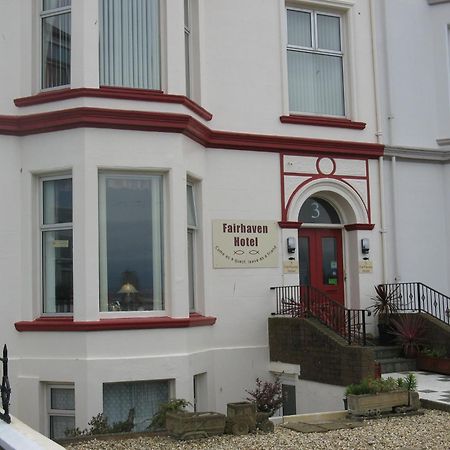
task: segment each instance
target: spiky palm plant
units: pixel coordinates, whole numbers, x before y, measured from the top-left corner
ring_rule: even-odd
[[[376,294],[373,298],[372,296],[373,304],[371,308],[373,310],[374,314],[378,316],[380,322],[388,323],[392,314],[396,314],[399,310],[398,305],[399,296],[397,287],[392,290],[388,290],[387,286],[381,284],[374,286]]]
[[[391,321],[393,328],[391,332],[397,339],[402,346],[405,356],[410,357],[416,357],[421,343],[423,343],[426,331],[425,323],[421,316],[417,314],[401,316]]]

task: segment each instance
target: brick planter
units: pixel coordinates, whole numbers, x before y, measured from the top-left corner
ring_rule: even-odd
[[[448,375],[450,375],[450,358],[438,358],[425,355],[419,354],[416,361],[417,363],[417,369],[425,371],[433,372]]]
[[[197,413],[185,412],[168,412],[166,415],[166,428],[170,436],[171,436],[177,439],[193,439],[203,437],[207,437],[215,435],[220,435],[224,433],[226,416],[222,414],[214,412],[201,412]]]
[[[409,406],[409,391],[394,391],[392,392],[386,392],[375,394],[353,395],[348,395],[347,398],[349,412],[355,415],[374,415],[381,412],[390,412],[396,407]]]

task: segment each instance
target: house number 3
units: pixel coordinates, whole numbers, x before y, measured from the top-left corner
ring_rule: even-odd
[[[320,217],[320,211],[319,207],[320,205],[316,202],[312,202],[311,205],[313,212],[311,216],[312,219],[316,219]]]

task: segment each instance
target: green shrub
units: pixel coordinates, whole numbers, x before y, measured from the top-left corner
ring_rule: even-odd
[[[417,389],[417,380],[415,375],[410,373],[403,378],[395,379],[391,377],[384,379],[365,378],[360,383],[348,385],[345,392],[345,396],[352,395],[376,394],[383,392],[390,392],[398,390],[407,390],[412,391]]]
[[[128,418],[124,421],[115,422],[110,426],[107,419],[102,412],[95,416],[88,422],[89,428],[82,430],[78,428],[69,429],[65,430],[65,436],[70,438],[75,437],[96,435],[105,434],[129,432],[133,429],[134,423],[134,407],[129,412]]]
[[[446,351],[445,347],[441,346],[436,346],[438,347],[425,347],[419,352],[421,353],[434,358],[445,358],[446,356]]]

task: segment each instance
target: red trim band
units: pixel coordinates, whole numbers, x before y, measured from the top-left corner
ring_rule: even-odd
[[[320,116],[296,115],[290,115],[288,116],[280,116],[280,120],[282,123],[306,125],[321,126],[343,128],[355,129],[362,130],[366,128],[366,123],[362,122],[358,122],[343,118],[326,117]]]
[[[113,99],[132,100],[152,102],[171,103],[181,104],[205,120],[210,121],[212,118],[212,114],[187,97],[182,95],[166,94],[162,91],[119,87],[103,86],[99,88],[86,88],[64,89],[54,90],[40,93],[36,95],[14,99],[14,103],[18,107],[30,106],[69,99],[84,97],[96,97]]]
[[[347,231],[362,230],[373,230],[375,226],[375,224],[361,224],[355,223],[357,224],[352,224],[344,225],[344,227]]]
[[[84,107],[20,116],[0,116],[0,134],[6,134],[20,136],[84,127],[181,133],[196,141],[207,148],[232,149],[271,152],[288,152],[292,154],[308,155],[347,156],[370,158],[378,158],[384,154],[384,145],[372,143],[341,141],[270,135],[241,133],[212,130],[192,117],[184,114],[111,109]]]
[[[68,331],[73,332],[96,331],[122,330],[143,329],[180,328],[215,325],[216,317],[204,316],[197,314],[191,314],[189,318],[154,317],[136,318],[101,319],[98,321],[75,322],[72,317],[42,317],[32,321],[23,321],[14,323],[16,330],[20,332],[27,331]]]

